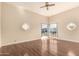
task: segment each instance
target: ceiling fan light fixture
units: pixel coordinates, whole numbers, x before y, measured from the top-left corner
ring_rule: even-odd
[[[47,7],[46,8],[48,11],[49,9],[49,7],[54,6],[56,5],[54,4],[49,4],[49,2],[45,2],[45,5],[40,7],[41,8]]]

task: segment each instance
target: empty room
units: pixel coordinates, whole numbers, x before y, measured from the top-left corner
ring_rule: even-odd
[[[77,2],[0,2],[0,56],[79,56],[79,3]]]

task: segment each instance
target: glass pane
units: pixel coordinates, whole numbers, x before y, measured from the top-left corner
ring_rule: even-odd
[[[49,29],[50,34],[56,34],[57,32],[57,24],[50,24]]]
[[[47,36],[48,34],[48,24],[42,24],[41,27],[41,34]]]

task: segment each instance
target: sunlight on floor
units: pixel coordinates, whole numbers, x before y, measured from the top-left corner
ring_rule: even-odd
[[[75,53],[73,51],[69,51],[68,54],[68,56],[75,56]]]

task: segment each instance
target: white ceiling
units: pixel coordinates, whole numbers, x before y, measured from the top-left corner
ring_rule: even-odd
[[[46,8],[39,8],[44,5],[46,4],[43,2],[11,2],[13,3],[9,2],[9,4],[13,4],[19,7],[19,6],[23,8],[31,11],[39,14],[45,16],[50,16],[55,15],[59,13],[61,13],[65,11],[69,10],[73,8],[79,7],[79,3],[75,2],[70,2],[72,3],[68,2],[49,2],[51,3],[55,3],[55,6],[49,7],[49,10],[46,10]]]

